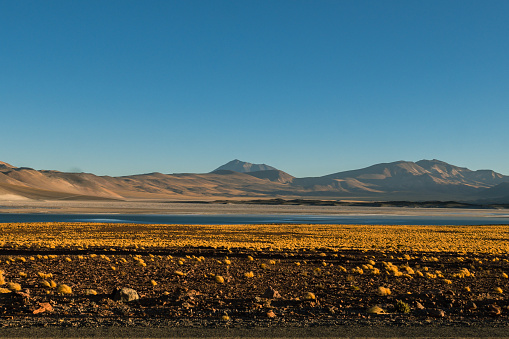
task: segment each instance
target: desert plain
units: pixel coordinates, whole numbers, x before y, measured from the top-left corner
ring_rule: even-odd
[[[476,226],[349,225],[162,225],[95,223],[5,223],[0,225],[0,268],[2,272],[0,302],[0,336],[131,337],[350,337],[354,336],[487,337],[507,337],[509,316],[509,229],[508,225]],[[136,202],[67,202],[2,203],[4,212],[55,213],[85,213],[89,211],[108,213],[201,214],[346,214],[445,215],[452,213],[476,216],[492,213],[504,215],[504,210],[419,209],[388,207],[372,208],[325,206],[280,206],[227,204]]]

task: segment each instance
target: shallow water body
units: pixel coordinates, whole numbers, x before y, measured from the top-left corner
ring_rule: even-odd
[[[27,222],[83,222],[106,223],[128,223],[151,224],[203,224],[207,225],[216,224],[333,224],[402,225],[509,225],[509,214],[496,217],[488,216],[483,217],[447,216],[441,216],[371,215],[286,215],[247,215],[243,214],[207,215],[183,215],[127,214],[15,214],[5,213],[0,215],[0,223]]]

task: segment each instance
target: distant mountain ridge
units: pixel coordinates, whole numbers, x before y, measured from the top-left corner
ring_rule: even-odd
[[[118,200],[143,199],[176,200],[262,198],[351,199],[367,200],[450,201],[493,201],[499,203],[509,203],[509,177],[490,170],[481,170],[473,171],[467,168],[455,166],[439,160],[401,161],[377,164],[365,168],[340,172],[318,177],[296,178],[287,173],[265,164],[253,164],[235,159],[209,173],[199,174],[172,174],[152,173],[119,177],[99,176],[88,173],[69,173],[47,170],[40,171],[29,168],[19,168],[0,161],[0,200],[36,199],[40,200],[113,199]]]
[[[417,162],[401,161],[373,165],[366,168],[336,173],[320,177],[294,179],[293,183],[310,189],[341,192],[355,194],[362,196],[377,194],[382,195],[395,195],[403,197],[416,197],[431,198],[435,196],[440,198],[448,196],[455,199],[464,199],[482,190],[504,182],[509,182],[509,177],[489,170],[472,171],[466,168],[455,166],[436,159],[432,160],[422,160]]]

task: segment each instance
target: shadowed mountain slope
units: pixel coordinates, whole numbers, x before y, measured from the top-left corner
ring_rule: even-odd
[[[416,162],[400,161],[389,163],[377,164],[363,169],[341,172],[320,177],[294,179],[293,184],[312,190],[331,191],[364,195],[375,193],[392,195],[397,194],[401,195],[428,196],[435,194],[439,196],[449,196],[456,199],[463,197],[468,198],[481,190],[502,182],[509,182],[509,177],[490,171],[483,170],[479,171],[472,171],[466,168],[454,166],[438,160],[423,160]]]
[[[291,183],[294,179],[294,177],[285,172],[278,170],[264,170],[262,171],[250,172],[246,173],[246,174],[262,179],[269,179],[267,180],[283,183]]]
[[[509,203],[509,182],[504,182],[492,187],[484,190],[479,193],[480,200],[493,203]]]

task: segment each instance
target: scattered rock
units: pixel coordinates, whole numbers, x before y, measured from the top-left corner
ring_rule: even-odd
[[[187,297],[192,300],[193,299],[197,296],[201,295],[201,293],[195,290],[189,290],[186,294]]]
[[[36,309],[31,313],[36,314],[37,314],[45,312],[51,312],[53,311],[53,307],[48,303],[42,302],[44,303],[39,303],[39,305],[40,307]]]
[[[185,309],[191,308],[195,307],[193,306],[195,305],[189,302],[186,301],[182,303],[182,307],[187,308]]]
[[[506,295],[492,292],[493,274],[479,274],[472,281],[472,292],[467,294],[462,289],[462,281],[447,287],[456,289],[455,294],[445,289],[441,279],[430,280],[412,279],[380,279],[373,275],[355,275],[345,283],[343,271],[327,265],[318,279],[312,275],[301,279],[300,275],[316,265],[313,251],[294,251],[295,258],[271,267],[270,274],[260,275],[254,280],[233,281],[229,284],[216,284],[211,275],[194,267],[201,264],[205,272],[217,272],[215,257],[229,255],[225,248],[209,259],[206,247],[195,250],[185,249],[184,254],[205,255],[206,260],[199,261],[191,256],[184,266],[189,275],[184,279],[171,274],[175,268],[175,261],[154,255],[154,264],[144,249],[140,254],[145,256],[150,270],[118,264],[118,271],[112,278],[102,280],[97,278],[110,273],[111,262],[92,258],[97,277],[89,272],[91,266],[83,265],[65,266],[61,276],[70,276],[76,272],[75,280],[70,280],[75,295],[57,295],[55,287],[41,287],[36,276],[23,280],[15,277],[15,273],[20,270],[30,271],[34,266],[30,259],[22,268],[20,261],[8,268],[14,279],[35,287],[28,291],[23,290],[0,294],[0,326],[52,326],[56,324],[63,326],[113,326],[125,324],[129,326],[166,326],[171,323],[177,326],[216,326],[218,321],[222,327],[252,326],[301,322],[307,327],[313,324],[354,324],[400,326],[410,323],[463,326],[471,327],[481,324],[497,326],[506,324],[509,308]],[[239,265],[235,262],[228,266],[220,266],[226,283],[229,276],[238,277],[257,264]],[[447,262],[449,255],[437,255],[439,262],[418,263],[428,265],[431,273],[440,268],[446,275],[454,274],[460,264],[452,263],[444,268],[438,263]],[[411,306],[411,315],[406,317],[396,314],[394,307],[399,297]],[[398,294],[380,297],[375,292],[378,286],[387,282]],[[347,255],[352,267],[371,254],[362,252]],[[150,281],[151,277],[158,278],[158,288],[154,289],[149,285],[138,283]],[[132,260],[131,255],[115,254],[113,261]],[[264,260],[274,255],[271,251],[255,253]],[[373,252],[379,262],[390,259]],[[359,286],[364,293],[350,290],[351,285]],[[87,288],[100,286],[97,295]],[[488,261],[487,265],[499,267],[501,263]],[[103,295],[103,290],[110,291],[111,295]],[[319,292],[316,296],[306,291]],[[500,287],[506,290],[506,286],[500,282]],[[297,259],[302,266],[294,265]],[[52,259],[56,263],[60,257]]]
[[[500,307],[499,306],[495,304],[492,304],[488,306],[488,309],[490,313],[490,315],[495,316],[501,315],[502,311]]]
[[[281,297],[280,293],[271,287],[269,286],[266,290],[261,297],[263,298],[272,299],[281,298]]]
[[[271,318],[275,318],[276,316],[276,314],[271,310],[270,309],[267,313],[267,317]]]
[[[125,287],[121,288],[117,288],[113,293],[113,299],[117,301],[128,302],[132,301],[140,299],[139,298],[139,296],[137,292],[133,289]]]
[[[30,298],[30,294],[29,293],[18,291],[20,292],[13,292],[18,296],[19,296],[24,299],[28,299]]]

